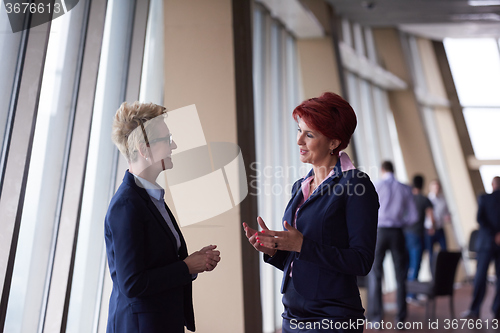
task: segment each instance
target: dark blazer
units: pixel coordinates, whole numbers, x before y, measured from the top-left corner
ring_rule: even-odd
[[[355,276],[367,275],[373,263],[377,231],[378,210],[379,206],[377,193],[367,174],[355,169],[341,173],[340,160],[336,165],[334,175],[323,183],[320,187],[300,208],[297,214],[297,228],[303,235],[303,244],[300,252],[279,251],[272,257],[264,256],[265,261],[284,271],[281,293],[285,292],[290,278],[290,264],[293,258],[293,278],[295,290],[307,300],[360,298]],[[292,188],[292,196],[286,208],[283,219],[292,225],[297,207],[303,198],[301,187],[303,179],[299,179]],[[312,169],[306,178],[313,174]]]
[[[193,331],[195,330],[192,300],[192,276],[183,260],[187,257],[187,248],[181,232],[171,212],[167,210],[181,240],[181,246],[178,252],[175,238],[162,216],[151,200],[146,190],[136,185],[135,177],[127,171],[119,188],[111,200],[105,220],[105,237],[109,268],[113,284],[110,300],[107,333],[172,332],[184,332],[184,326]]]
[[[477,251],[490,251],[495,245],[494,238],[496,233],[500,232],[500,189],[490,194],[485,194],[479,197],[478,204],[477,220],[480,226],[477,238]]]

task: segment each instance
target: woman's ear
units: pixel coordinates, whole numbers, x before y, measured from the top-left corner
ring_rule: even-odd
[[[336,139],[332,139],[330,145],[330,150],[332,151],[336,149],[340,146],[341,142],[340,140]]]
[[[137,146],[137,150],[140,156],[141,156],[145,159],[148,160],[149,155],[149,151],[145,143],[138,143]]]

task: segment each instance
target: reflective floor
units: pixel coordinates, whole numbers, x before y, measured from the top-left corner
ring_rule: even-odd
[[[480,320],[476,321],[462,319],[461,314],[467,310],[471,301],[473,286],[469,283],[466,283],[458,285],[454,296],[455,318],[450,315],[449,297],[438,297],[436,305],[436,315],[434,320],[430,320],[426,319],[426,314],[425,301],[421,301],[419,304],[413,303],[408,304],[408,316],[405,330],[397,330],[394,322],[396,315],[396,301],[394,292],[384,295],[384,306],[385,312],[384,325],[378,329],[364,329],[365,333],[391,332],[422,333],[430,332],[434,333],[455,332],[471,332],[496,333],[500,332],[500,322],[493,321],[493,316],[490,309],[493,300],[495,289],[494,284],[489,283],[485,298],[481,310],[481,315]],[[281,333],[280,329],[275,333]]]
[[[481,310],[481,315],[479,320],[475,321],[462,319],[461,314],[468,309],[471,301],[473,285],[466,283],[459,286],[455,291],[454,299],[455,313],[455,319],[450,315],[449,297],[438,297],[436,305],[436,316],[434,320],[426,320],[425,301],[420,304],[408,303],[408,316],[406,326],[405,333],[420,332],[418,333],[430,332],[437,333],[454,331],[459,332],[500,332],[500,322],[492,321],[493,315],[490,309],[493,299],[495,288],[493,284],[489,284]],[[384,320],[387,324],[383,328],[378,330],[372,329],[366,329],[364,332],[368,333],[373,332],[384,332],[397,331],[395,327],[389,328],[386,326],[394,325],[396,310],[395,293],[389,293],[384,296],[384,301],[385,315]]]

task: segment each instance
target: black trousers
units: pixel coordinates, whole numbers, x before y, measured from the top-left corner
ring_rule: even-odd
[[[394,264],[397,283],[397,304],[398,310],[396,320],[399,322],[405,321],[407,315],[406,298],[406,285],[405,283],[407,275],[407,259],[404,234],[401,228],[378,228],[377,239],[374,264],[371,271],[368,276],[368,303],[366,316],[369,322],[380,322],[383,318],[382,282],[383,270],[383,263],[387,250],[390,250]]]
[[[500,247],[493,243],[489,249],[481,250],[477,252],[477,267],[474,282],[473,300],[470,308],[470,312],[479,316],[481,305],[485,296],[487,281],[487,275],[490,263],[493,259],[494,262],[496,275],[496,290],[495,295],[491,309],[495,318],[500,318]]]

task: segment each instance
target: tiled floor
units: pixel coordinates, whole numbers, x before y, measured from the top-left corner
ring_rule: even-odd
[[[473,286],[467,282],[457,287],[454,297],[455,319],[451,317],[448,297],[438,297],[436,305],[436,319],[430,323],[426,317],[425,304],[420,305],[408,304],[408,316],[406,325],[409,327],[403,331],[399,331],[394,328],[387,329],[388,324],[382,329],[377,330],[373,329],[365,329],[364,333],[394,332],[415,333],[423,333],[430,332],[434,333],[455,332],[467,332],[496,333],[500,332],[500,322],[492,322],[493,317],[490,308],[493,300],[495,289],[495,285],[489,284],[483,304],[480,322],[482,327],[480,328],[477,322],[461,320],[461,314],[468,309],[471,301]],[[384,296],[384,303],[385,313],[384,322],[392,324],[395,319],[396,310],[395,293],[389,293]],[[280,329],[275,333],[281,333]]]
[[[500,322],[492,322],[493,316],[490,309],[492,302],[495,289],[494,285],[489,284],[484,302],[482,308],[481,318],[479,322],[467,321],[461,319],[460,314],[467,310],[470,304],[473,286],[470,284],[462,284],[459,288],[455,290],[454,300],[455,312],[455,320],[451,317],[448,297],[438,297],[436,307],[436,320],[432,321],[431,327],[429,320],[425,318],[425,305],[419,306],[408,303],[408,315],[407,322],[408,328],[403,332],[408,333],[420,333],[429,332],[438,333],[454,331],[455,332],[482,332],[486,333],[493,332],[500,332]],[[384,308],[386,308],[384,320],[392,323],[395,319],[396,309],[394,292],[384,296]],[[369,329],[365,330],[366,333],[396,331],[395,328],[390,329],[377,330]],[[479,330],[479,324],[483,325]]]

